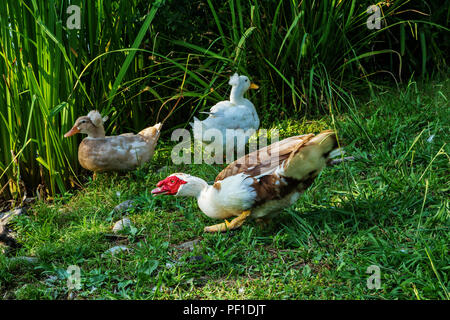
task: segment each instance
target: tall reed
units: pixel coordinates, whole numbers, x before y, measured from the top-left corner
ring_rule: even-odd
[[[114,48],[135,48],[139,46],[158,8],[136,0],[117,4],[106,1],[66,1],[8,0],[0,2],[0,42],[1,54],[0,73],[2,77],[0,84],[0,195],[20,199],[28,192],[28,196],[37,194],[48,195],[66,191],[67,186],[78,183],[77,141],[73,139],[63,139],[63,134],[73,125],[75,118],[90,109],[99,108],[102,101],[112,97],[127,71],[135,53],[131,50],[125,60],[125,53],[117,54],[93,64],[80,80],[81,73],[85,66],[98,55]],[[67,22],[71,15],[66,10],[71,4],[75,4],[82,10],[80,29],[69,29]],[[125,38],[124,34],[138,37],[132,40]],[[135,68],[133,75],[140,69]],[[106,20],[110,24],[105,27]]]

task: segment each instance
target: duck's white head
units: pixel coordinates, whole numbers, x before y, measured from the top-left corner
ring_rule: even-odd
[[[96,110],[94,110],[89,112],[87,116],[83,116],[78,118],[73,126],[70,131],[65,134],[64,137],[69,137],[75,134],[80,133],[86,134],[90,137],[99,138],[104,137],[105,135],[103,124],[107,120],[107,116],[102,118],[101,114]]]
[[[202,190],[203,190],[208,186],[206,182],[200,178],[183,173],[175,173],[162,180],[157,183],[157,187],[150,192],[154,195],[162,194],[166,195],[181,196],[189,196],[198,197]]]
[[[235,95],[237,97],[242,97],[245,92],[249,89],[257,89],[260,87],[259,86],[251,82],[247,76],[242,75],[240,76],[236,73],[230,77],[229,83],[232,87],[232,91],[231,96]]]
[[[239,87],[244,92],[248,90],[249,89],[257,89],[260,87],[259,86],[251,82],[247,76],[242,75],[240,76],[236,73],[235,73],[230,77],[229,84],[233,87]]]

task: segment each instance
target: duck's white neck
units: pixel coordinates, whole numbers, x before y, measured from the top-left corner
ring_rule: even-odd
[[[207,182],[200,178],[194,176],[190,176],[187,184],[182,185],[179,190],[177,195],[180,196],[185,196],[194,197],[198,199],[210,186],[207,183]]]
[[[238,104],[244,100],[244,90],[242,86],[240,85],[236,85],[238,86],[232,86],[231,92],[230,95],[230,102],[236,104]]]
[[[200,178],[190,176],[188,183],[182,186],[176,196],[187,196],[196,197],[198,205],[201,211],[211,218],[220,218],[223,213],[222,207],[220,203],[218,203],[216,198],[217,194],[217,190],[212,186],[207,184],[207,182]]]

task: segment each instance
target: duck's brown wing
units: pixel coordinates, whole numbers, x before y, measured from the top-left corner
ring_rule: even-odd
[[[313,134],[291,137],[249,154],[244,157],[237,160],[225,168],[216,178],[216,182],[219,182],[227,177],[240,173],[244,173],[254,180],[252,186],[257,193],[256,204],[261,204],[269,200],[281,199],[290,194],[295,190],[301,192],[308,188],[326,164],[328,155],[333,149],[337,148],[336,136],[333,131],[328,130],[322,132],[316,136]],[[254,159],[257,159],[256,164]]]
[[[288,159],[292,153],[297,150],[314,136],[314,134],[303,135],[290,137],[248,154],[245,156],[238,159],[230,164],[216,176],[215,182],[220,181],[226,178],[240,173],[244,173],[250,176],[255,177],[266,174],[271,171],[275,170],[278,166]]]

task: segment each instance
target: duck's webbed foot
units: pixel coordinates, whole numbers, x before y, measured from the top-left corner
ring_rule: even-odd
[[[242,226],[247,217],[251,214],[251,213],[250,209],[246,211],[242,212],[242,214],[235,218],[230,222],[229,223],[226,219],[224,223],[222,223],[205,227],[204,230],[206,232],[224,232],[228,230],[233,230],[238,228]]]

